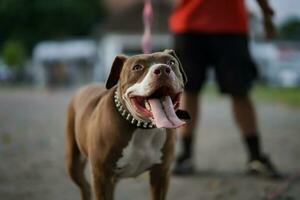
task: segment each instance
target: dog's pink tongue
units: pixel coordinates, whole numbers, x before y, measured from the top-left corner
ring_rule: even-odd
[[[149,99],[148,101],[151,107],[151,110],[154,118],[155,124],[157,128],[176,128],[186,123],[182,121],[177,117],[177,116],[173,107],[173,104],[171,99],[170,96],[166,96],[160,99],[154,98],[156,99]]]

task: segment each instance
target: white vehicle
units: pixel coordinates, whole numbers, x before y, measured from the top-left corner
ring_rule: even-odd
[[[99,67],[99,61],[97,55],[97,46],[96,41],[92,40],[68,40],[66,41],[48,41],[39,43],[34,49],[33,54],[33,70],[36,84],[40,86],[55,86],[78,85],[84,84],[92,81],[102,79],[95,76],[95,72]]]

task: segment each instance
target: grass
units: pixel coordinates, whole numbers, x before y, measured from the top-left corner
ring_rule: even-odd
[[[258,85],[254,88],[253,93],[254,98],[259,99],[266,101],[276,102],[286,104],[290,106],[295,106],[300,107],[300,87],[291,88],[273,87],[269,87],[261,85]]]
[[[252,96],[255,100],[269,102],[285,104],[286,105],[296,107],[300,107],[300,87],[291,88],[277,87],[272,87],[258,84],[253,88],[252,92]],[[210,85],[206,87],[204,91],[205,95],[210,97],[214,97],[218,95],[218,90],[216,86],[214,85]]]

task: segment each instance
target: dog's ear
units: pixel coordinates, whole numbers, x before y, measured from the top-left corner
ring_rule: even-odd
[[[176,114],[179,119],[185,120],[189,121],[187,120],[191,120],[191,118],[188,112],[183,110],[178,109],[176,112]]]
[[[164,52],[170,54],[172,56],[178,61],[179,65],[179,69],[182,75],[184,85],[185,84],[187,83],[187,78],[186,74],[183,69],[182,65],[179,59],[174,50],[169,49],[165,49],[167,50],[164,50]]]
[[[128,58],[124,55],[118,55],[114,60],[114,62],[113,62],[109,76],[106,82],[106,89],[110,89],[111,88],[118,83],[119,77],[120,79],[120,74],[122,70],[124,64],[127,59]]]

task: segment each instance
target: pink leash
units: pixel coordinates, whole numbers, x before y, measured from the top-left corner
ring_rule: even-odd
[[[144,53],[150,53],[151,51],[151,28],[153,16],[153,11],[152,7],[151,0],[145,0],[143,14],[144,29],[144,33],[142,39],[142,48]]]

